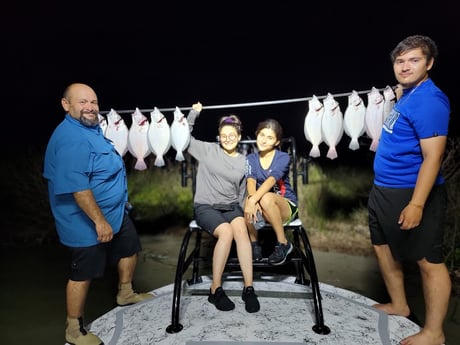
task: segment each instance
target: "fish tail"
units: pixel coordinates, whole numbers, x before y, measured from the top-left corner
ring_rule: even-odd
[[[311,150],[310,151],[309,156],[314,157],[319,157],[320,155],[320,151],[318,146],[313,146]]]
[[[376,140],[372,140],[369,150],[374,151],[372,152],[376,152],[378,144],[378,141]]]
[[[349,149],[354,150],[360,149],[359,148],[360,146],[357,140],[356,139],[352,139],[349,145]]]
[[[330,147],[327,153],[327,157],[331,159],[334,159],[338,157],[337,152],[335,147]]]
[[[164,159],[162,155],[157,155],[157,156],[154,162],[154,165],[158,167],[161,167],[165,165],[165,163]]]
[[[177,151],[175,159],[178,161],[184,161],[185,159],[183,155],[182,151]]]
[[[144,160],[142,159],[137,159],[136,163],[134,167],[137,170],[146,170],[147,168],[147,166]]]

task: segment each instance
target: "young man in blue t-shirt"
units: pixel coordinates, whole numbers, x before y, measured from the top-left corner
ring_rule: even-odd
[[[450,110],[448,98],[430,79],[428,73],[431,69],[437,56],[437,47],[429,37],[417,35],[404,38],[391,53],[395,77],[399,83],[397,93],[400,97],[389,115],[385,120],[374,163],[375,179],[368,201],[369,221],[371,239],[390,299],[390,303],[374,305],[376,308],[392,315],[409,316],[410,310],[406,297],[404,287],[403,261],[412,261],[417,263],[421,273],[425,299],[426,311],[425,324],[420,332],[404,339],[399,343],[403,345],[422,344],[442,344],[446,341],[442,326],[446,315],[451,288],[451,282],[442,251],[445,212],[447,204],[445,185],[440,171],[447,139]]]

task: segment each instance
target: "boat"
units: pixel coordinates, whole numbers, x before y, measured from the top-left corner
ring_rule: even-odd
[[[88,328],[100,337],[106,345],[145,345],[149,344],[220,345],[304,344],[341,345],[396,345],[404,338],[419,331],[420,327],[405,317],[391,316],[372,307],[377,302],[362,295],[327,284],[319,283],[325,324],[329,330],[326,335],[318,333],[313,329],[316,324],[311,286],[295,283],[295,276],[255,274],[254,284],[261,306],[260,312],[250,314],[245,311],[241,295],[243,284],[240,274],[225,274],[223,287],[236,306],[234,310],[227,312],[220,311],[207,301],[211,276],[201,276],[201,283],[190,284],[185,280],[181,283],[182,295],[180,318],[182,329],[171,332],[171,305],[174,295],[174,283],[151,291],[155,298],[131,306],[114,308],[91,323]]]
[[[378,302],[360,294],[319,282],[311,246],[301,220],[297,218],[284,227],[295,248],[283,265],[274,267],[268,264],[267,255],[259,262],[254,262],[254,287],[262,308],[256,313],[246,313],[241,297],[243,281],[235,251],[230,253],[223,279],[223,288],[236,305],[233,311],[219,311],[207,300],[212,277],[203,269],[202,262],[211,260],[212,245],[207,247],[205,240],[213,241],[212,237],[191,220],[183,238],[178,257],[174,282],[151,291],[155,297],[131,306],[117,307],[104,314],[88,325],[89,330],[99,336],[106,345],[151,345],[155,344],[212,345],[261,345],[265,344],[288,345],[306,344],[337,345],[397,345],[403,338],[420,331],[420,327],[408,318],[386,314],[372,306]],[[259,232],[259,239],[269,250],[273,248],[274,232],[267,223]],[[194,182],[196,167],[193,162],[188,166],[187,160],[182,163],[182,183],[185,187],[188,177]],[[291,137],[282,139],[292,157],[292,161],[297,162],[295,139]],[[294,163],[291,168],[293,187],[297,192],[297,177],[303,174]],[[240,142],[250,147],[255,141],[249,140]],[[267,248],[263,247],[262,254],[267,254]]]

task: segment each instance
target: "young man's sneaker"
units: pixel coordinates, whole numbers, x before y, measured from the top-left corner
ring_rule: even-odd
[[[253,287],[252,286],[248,286],[243,289],[242,295],[242,299],[245,303],[245,308],[248,313],[252,313],[257,312],[260,310],[260,305],[256,295]]]
[[[263,256],[262,255],[262,248],[256,240],[255,242],[251,242],[252,249],[252,253],[253,261],[258,261],[262,260]]]
[[[225,293],[222,287],[218,287],[215,291],[215,292],[216,293],[212,294],[210,289],[208,300],[210,303],[214,304],[217,309],[223,311],[229,311],[234,309],[235,308],[235,304],[231,301]]]
[[[288,255],[292,252],[293,248],[293,244],[289,241],[285,244],[283,244],[278,242],[273,253],[268,257],[268,260],[269,264],[274,265],[279,265],[284,263]]]

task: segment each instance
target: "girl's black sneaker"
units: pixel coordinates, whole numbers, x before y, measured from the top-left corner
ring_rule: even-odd
[[[215,291],[213,295],[210,290],[208,298],[208,301],[213,304],[214,304],[217,309],[223,311],[229,311],[234,309],[235,308],[235,304],[231,301],[225,293],[222,287],[218,287]]]
[[[252,286],[248,286],[243,289],[242,295],[242,299],[245,303],[245,308],[248,313],[252,313],[257,312],[260,310],[260,305],[256,295],[253,287]]]

